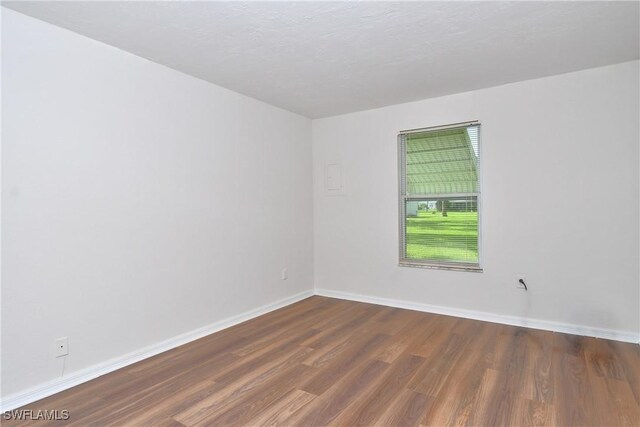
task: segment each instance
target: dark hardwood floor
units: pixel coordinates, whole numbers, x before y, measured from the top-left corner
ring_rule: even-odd
[[[494,426],[573,425],[623,426],[640,424],[640,346],[632,344],[540,331],[316,296],[180,347],[29,405],[28,409],[68,410],[71,418],[65,422],[6,422],[2,425],[152,426],[251,425],[349,426],[470,425]]]

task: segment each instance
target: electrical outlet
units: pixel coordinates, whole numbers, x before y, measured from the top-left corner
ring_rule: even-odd
[[[63,337],[55,340],[54,354],[56,358],[59,357],[65,356],[69,354],[68,343],[68,339],[67,337]]]
[[[526,276],[522,275],[517,275],[516,278],[516,287],[519,289],[526,289],[525,286],[519,281],[521,280],[526,283]]]
[[[288,270],[287,268],[283,268],[281,271],[281,279],[283,280],[287,280],[288,278]]]

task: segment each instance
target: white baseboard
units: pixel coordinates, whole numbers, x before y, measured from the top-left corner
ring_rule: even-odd
[[[72,373],[67,376],[49,381],[25,391],[8,396],[0,402],[0,412],[11,410],[44,398],[158,354],[267,313],[294,303],[311,296],[315,295],[420,311],[530,328],[634,343],[638,343],[639,338],[637,333],[576,325],[535,319],[528,319],[511,316],[418,303],[356,294],[324,289],[317,289],[300,293],[183,334],[96,365]]]
[[[316,288],[315,295],[374,304],[458,317],[503,324],[577,335],[607,339],[638,344],[640,336],[635,332],[606,329],[544,320],[524,318],[513,316],[439,306],[384,298]]]
[[[96,365],[71,373],[64,377],[52,380],[22,392],[10,395],[0,401],[0,413],[20,407],[65,390],[103,375],[166,351],[243,322],[294,303],[314,295],[313,291],[309,290],[277,301],[203,327],[171,338],[166,340]]]

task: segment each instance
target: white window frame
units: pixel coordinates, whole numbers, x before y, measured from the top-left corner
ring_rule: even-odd
[[[481,224],[482,212],[481,192],[482,188],[482,149],[481,126],[480,122],[476,120],[439,126],[399,131],[398,136],[398,161],[399,183],[399,266],[475,272],[483,272],[482,266],[482,228]],[[406,168],[406,148],[403,136],[409,134],[440,130],[478,126],[478,156],[480,160],[478,166],[478,193],[435,194],[407,195]],[[452,262],[442,262],[431,260],[410,259],[406,257],[406,202],[411,200],[440,199],[469,196],[477,197],[478,225],[478,263]]]

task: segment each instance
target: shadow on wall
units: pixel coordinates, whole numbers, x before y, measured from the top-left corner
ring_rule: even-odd
[[[576,326],[581,327],[587,330],[591,329],[600,330],[622,331],[634,333],[638,333],[639,331],[626,331],[619,317],[615,311],[606,310],[596,305],[589,305],[584,300],[579,304],[567,306],[563,315],[569,314],[569,320],[561,321],[569,326]],[[532,307],[533,303],[540,304],[540,301],[535,302],[535,290],[530,287],[528,291],[522,291],[527,293],[522,305],[519,316],[523,326],[528,327],[535,327],[537,322],[531,319]]]
[[[605,310],[596,306],[587,308],[584,305],[577,310],[572,307],[568,307],[568,311],[571,313],[570,318],[574,324],[591,326],[592,325],[607,325],[605,326],[592,326],[593,328],[608,329],[619,331],[620,330],[625,330],[616,313],[609,310]]]

